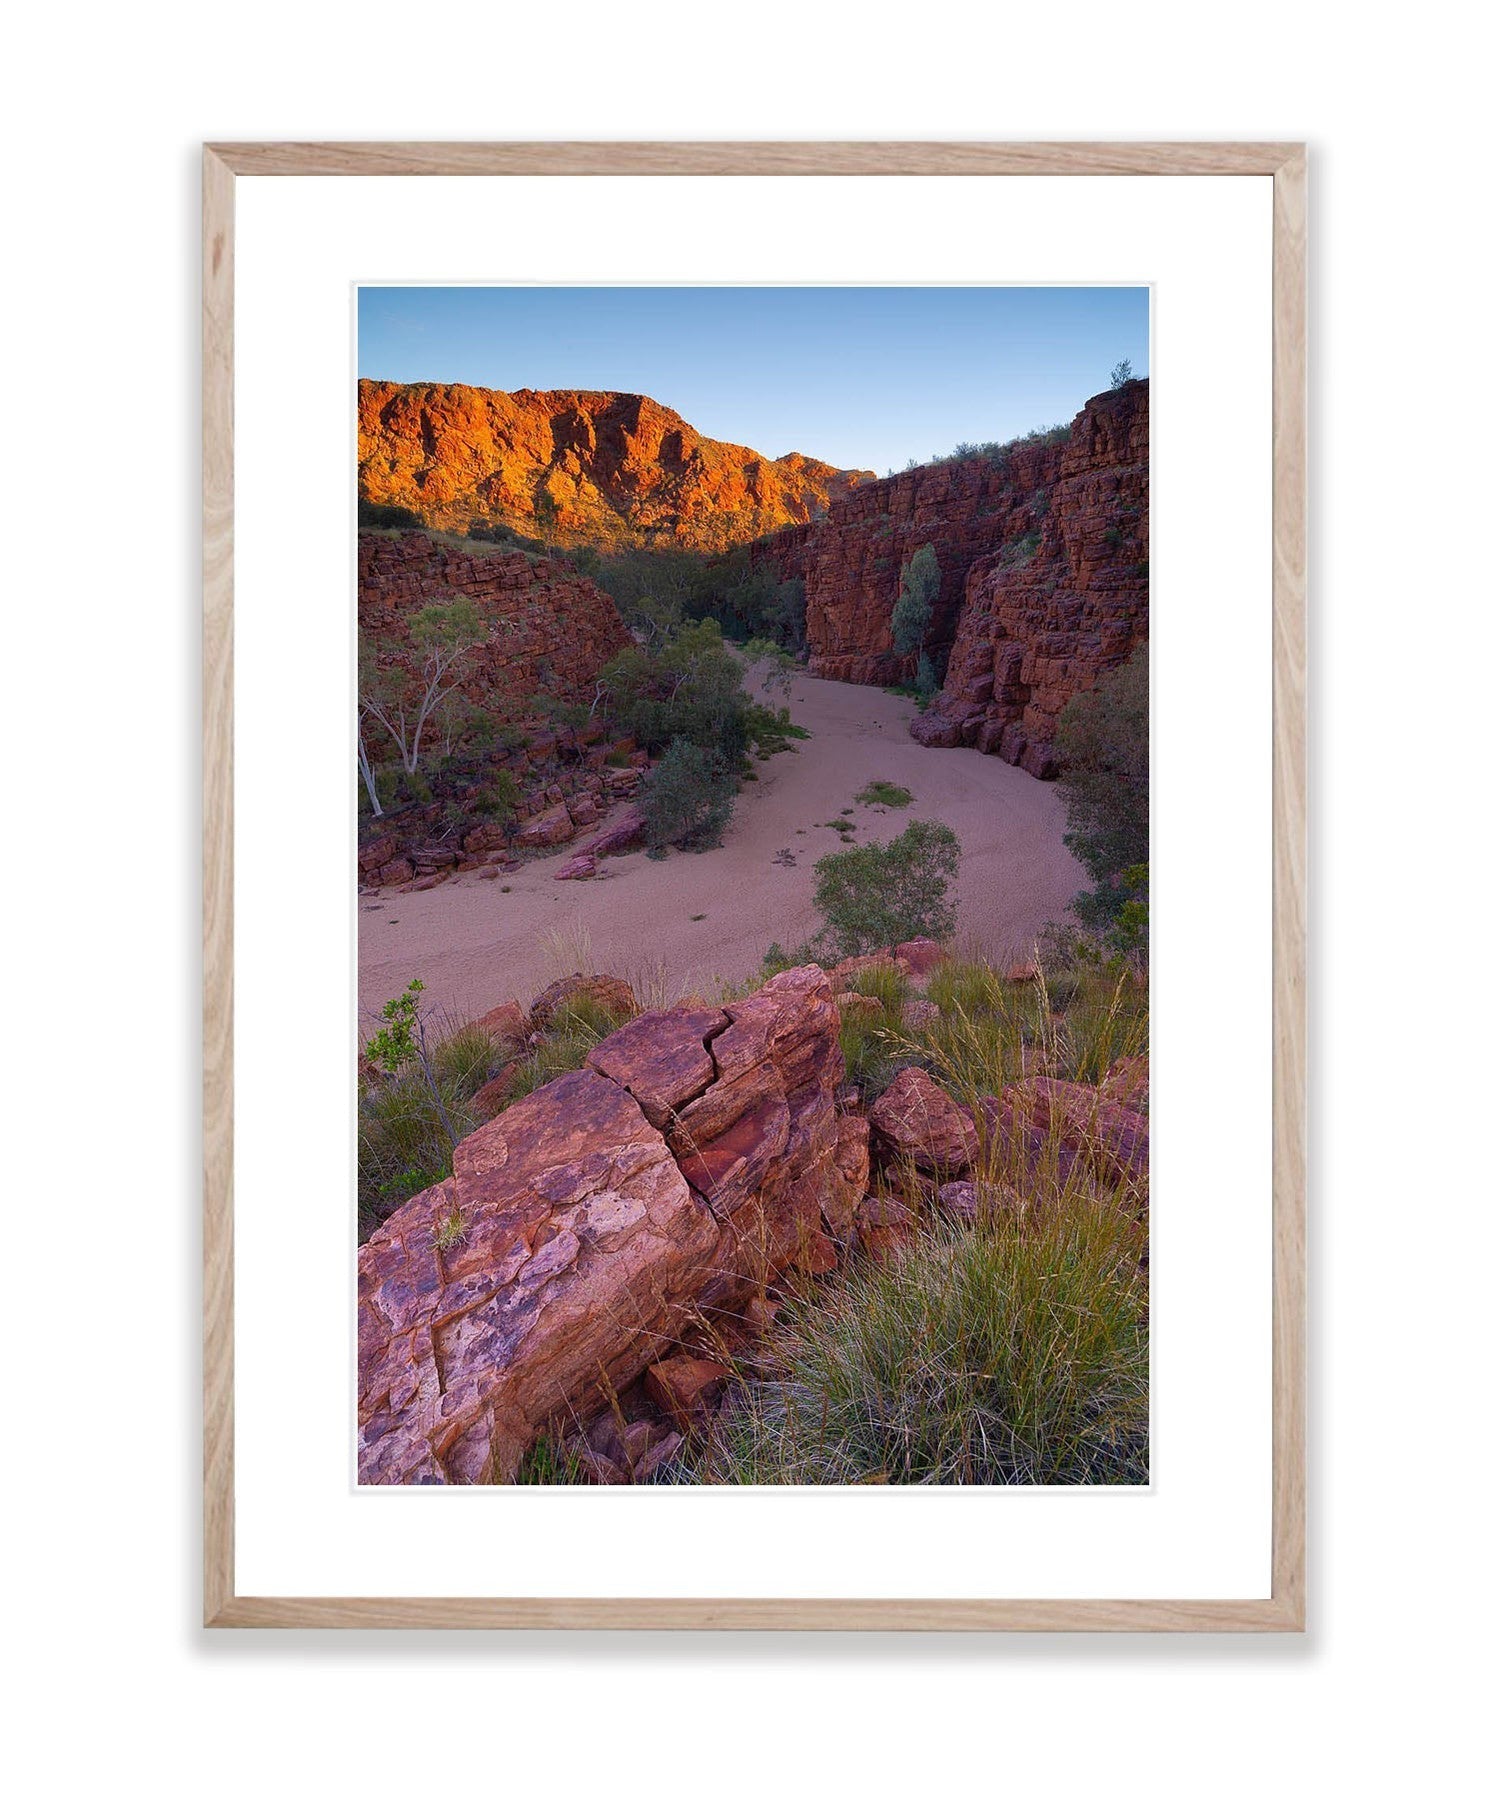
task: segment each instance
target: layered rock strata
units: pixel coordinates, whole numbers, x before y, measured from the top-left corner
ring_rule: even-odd
[[[805,582],[811,672],[829,679],[883,685],[911,675],[914,659],[894,652],[889,621],[906,564],[917,549],[932,545],[942,578],[926,641],[933,652],[952,642],[962,605],[967,571],[974,561],[995,545],[1020,536],[1032,525],[1033,507],[1055,476],[1056,445],[1020,445],[1003,464],[980,458],[926,466],[861,486],[833,502],[826,519],[796,530],[782,532],[751,548],[752,562],[771,564],[783,578],[798,576]]]
[[[903,570],[915,550],[932,545],[942,579],[923,647],[946,675],[940,696],[911,727],[918,741],[937,747],[972,745],[1046,777],[1056,771],[1051,745],[1059,712],[1073,694],[1090,687],[1148,636],[1149,383],[1140,380],[1090,399],[1062,439],[1018,443],[998,460],[982,457],[927,466],[864,485],[832,501],[827,519],[771,536],[752,549],[752,559],[805,582],[811,671],[831,679],[878,684],[911,678],[916,658],[894,653],[889,625]]]
[[[632,641],[611,598],[563,560],[534,559],[518,551],[468,555],[417,531],[394,535],[359,533],[358,614],[360,629],[379,645],[406,642],[412,615],[424,606],[464,597],[473,600],[489,628],[488,638],[465,659],[463,692],[497,718],[524,718],[541,690],[563,699],[592,699],[599,669]]]
[[[1149,503],[1148,384],[1139,382],[1088,403],[1063,449],[1050,503],[1025,554],[1010,545],[979,558],[970,568],[942,694],[911,727],[917,740],[932,746],[972,745],[1046,779],[1058,772],[1052,746],[1059,716],[1069,698],[1096,685],[1101,675],[1125,662],[1148,635],[1148,507]]]

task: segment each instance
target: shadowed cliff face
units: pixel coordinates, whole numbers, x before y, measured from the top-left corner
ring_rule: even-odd
[[[475,518],[502,522],[565,544],[590,543],[604,548],[643,544],[667,548],[722,549],[814,517],[870,474],[843,470],[795,453],[772,460],[744,447],[703,437],[674,412],[641,395],[589,391],[503,392],[456,385],[402,385],[364,380],[359,383],[359,482],[361,499],[410,508],[432,526],[462,530]]]
[[[468,556],[416,531],[392,536],[362,531],[359,537],[358,617],[360,629],[379,649],[407,642],[412,616],[420,607],[464,597],[474,601],[489,631],[484,642],[469,659],[461,685],[469,698],[496,717],[521,718],[534,712],[537,693],[544,690],[562,699],[589,700],[600,668],[631,641],[611,599],[564,560],[533,559],[517,552]]]
[[[1071,428],[1033,554],[1021,557],[1005,546],[971,564],[943,692],[911,731],[922,742],[937,745],[971,744],[1045,779],[1058,772],[1052,749],[1059,713],[1075,694],[1093,687],[1103,673],[1124,663],[1149,634],[1149,438],[1148,383],[1139,382],[1090,402]]]
[[[833,502],[826,519],[773,535],[751,549],[753,559],[806,582],[807,630],[814,672],[833,679],[878,684],[909,678],[915,663],[892,650],[890,618],[905,563],[924,543],[934,546],[942,581],[925,644],[939,665],[948,657],[943,692],[911,729],[919,741],[944,748],[969,743],[1044,777],[1056,772],[1049,747],[1058,715],[1068,699],[1126,659],[1148,630],[1149,383],[1138,381],[1089,400],[1063,441],[1018,444],[1001,462],[980,458],[925,467],[861,486]]]

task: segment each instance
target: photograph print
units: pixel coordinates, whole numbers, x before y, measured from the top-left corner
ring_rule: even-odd
[[[1149,291],[1148,287],[365,287],[357,293],[357,698],[350,788],[357,828],[358,1004],[349,1042],[357,1121],[358,1480],[364,1485],[1137,1486],[1150,1481],[1149,1194]]]

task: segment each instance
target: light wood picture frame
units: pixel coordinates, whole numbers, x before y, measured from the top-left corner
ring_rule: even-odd
[[[1306,147],[1296,143],[212,143],[203,149],[203,645],[204,925],[203,1614],[207,1627],[1297,1632],[1305,1627],[1306,258]],[[235,1590],[233,1096],[234,919],[233,918],[234,371],[235,181],[242,176],[1268,176],[1273,181],[1273,1293],[1271,1590],[1268,1598],[1222,1600],[261,1597]]]

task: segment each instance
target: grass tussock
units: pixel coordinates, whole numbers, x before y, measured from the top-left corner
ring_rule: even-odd
[[[627,1021],[625,1014],[612,1011],[591,995],[581,994],[566,1001],[553,1016],[547,1030],[520,1061],[507,1098],[511,1104],[563,1074],[582,1068],[591,1049]]]
[[[867,1098],[874,1097],[887,1086],[903,1063],[915,1059],[902,1033],[903,1012],[909,989],[906,979],[894,967],[862,970],[850,983],[850,992],[878,1002],[878,1012],[863,1007],[845,1008],[839,1029],[847,1079]]]
[[[1120,1058],[1147,1052],[1149,1039],[1148,992],[1133,970],[1121,962],[1099,961],[1041,968],[1039,979],[1015,980],[981,962],[950,962],[932,973],[926,995],[938,1006],[941,1019],[903,1042],[960,1101],[969,1104],[1027,1076],[1040,1075],[1095,1085]]]
[[[859,1261],[812,1296],[790,1301],[776,1332],[771,1372],[743,1386],[722,1412],[713,1433],[677,1477],[704,1484],[1137,1484],[1148,1480],[1148,1338],[1142,1256],[1145,1229],[1130,1209],[1082,1187],[1021,1217],[1000,1211],[968,1227],[929,1221],[908,1247],[883,1263]]]
[[[856,803],[868,806],[878,805],[898,809],[910,805],[914,797],[911,791],[903,786],[883,779],[870,781],[855,797]]]
[[[852,984],[852,990],[881,1002],[877,1013],[861,1008],[845,1011],[840,1033],[848,1076],[868,1102],[878,1097],[902,1066],[918,1065],[926,1069],[968,1106],[1025,1077],[1041,1075],[1096,1085],[1121,1058],[1146,1053],[1149,1039],[1149,993],[1134,970],[1118,958],[1048,962],[1037,979],[1012,980],[1006,972],[977,959],[949,960],[930,975],[923,997],[937,1007],[937,1017],[912,1026],[905,1015],[911,987],[895,970],[866,970]]]
[[[550,1486],[591,1484],[576,1454],[570,1451],[557,1433],[549,1432],[539,1437],[525,1454],[515,1475],[513,1484]]]
[[[548,982],[576,975],[607,974],[623,980],[632,989],[642,1010],[666,1008],[682,996],[667,976],[666,965],[659,956],[630,956],[620,952],[595,953],[589,927],[578,917],[563,926],[543,931],[540,936]]]

